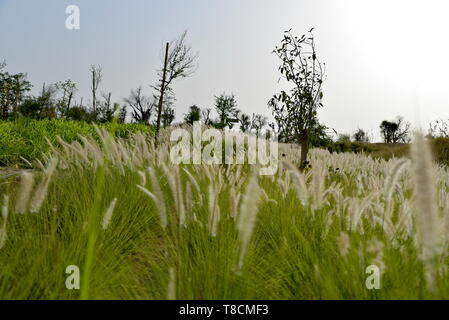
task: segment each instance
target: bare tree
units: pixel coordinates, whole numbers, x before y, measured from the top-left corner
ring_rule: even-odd
[[[201,113],[201,116],[203,120],[204,125],[208,125],[206,126],[212,125],[211,112],[212,111],[211,108],[206,108],[208,109],[203,109]]]
[[[97,91],[100,83],[102,79],[102,69],[100,66],[96,66],[92,65],[90,70],[91,72],[91,76],[92,84],[91,82],[92,102],[92,110],[95,115],[97,111]]]
[[[103,99],[103,102],[98,106],[97,111],[98,116],[97,117],[99,121],[103,123],[112,121],[114,115],[115,109],[113,108],[111,99],[112,93],[108,92],[110,93],[102,93],[101,95]]]
[[[124,99],[124,101],[132,110],[132,117],[134,121],[142,123],[148,124],[151,118],[154,109],[156,105],[155,101],[149,97],[144,95],[141,85],[136,90],[132,90],[128,98]]]
[[[112,108],[111,107],[111,97],[112,93],[110,92],[108,93],[102,93],[102,96],[104,100],[104,106],[108,109]]]
[[[244,113],[241,113],[238,118],[239,120],[240,126],[240,130],[245,133],[251,130],[251,121],[250,116]]]
[[[196,69],[197,54],[193,53],[191,47],[191,46],[186,43],[187,30],[177,39],[165,45],[165,49],[164,62],[164,66],[162,70],[157,73],[160,78],[159,84],[154,87],[158,92],[159,100],[157,113],[156,130],[156,141],[157,141],[161,124],[161,119],[166,91],[171,91],[170,85],[171,85],[173,81],[179,78],[184,78],[192,75]]]
[[[389,121],[385,120],[380,124],[381,134],[383,138],[385,143],[406,143],[410,141],[410,136],[409,138],[410,130],[410,123],[404,121],[402,117],[398,116],[396,121]]]
[[[449,122],[442,119],[430,123],[429,127],[429,134],[433,137],[440,137],[449,138]]]
[[[253,113],[251,124],[251,129],[255,130],[256,136],[259,137],[261,131],[267,124],[267,118],[264,116],[259,114],[255,114]]]
[[[362,129],[358,128],[360,129],[355,130],[357,131],[353,134],[354,141],[359,142],[363,142],[368,143],[370,142],[370,138],[368,133]]]
[[[287,92],[283,90],[269,101],[269,106],[272,110],[280,132],[281,138],[287,141],[301,143],[301,169],[304,169],[307,164],[307,157],[311,140],[312,128],[318,123],[317,114],[317,108],[323,106],[322,101],[323,96],[322,89],[322,85],[325,78],[325,66],[318,58],[316,53],[314,36],[311,28],[307,36],[303,35],[299,37],[292,35],[291,30],[285,31],[280,47],[275,48],[274,53],[277,55],[281,62],[279,69],[282,78],[292,85],[292,88]]]

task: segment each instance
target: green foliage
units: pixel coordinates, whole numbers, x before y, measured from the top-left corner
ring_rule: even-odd
[[[449,138],[445,137],[437,137],[439,138],[435,138],[431,139],[432,143],[432,148],[434,156],[434,160],[439,163],[446,166],[449,166]]]
[[[322,85],[325,79],[325,70],[324,66],[317,57],[315,42],[312,28],[307,35],[303,35],[299,37],[292,35],[291,30],[285,31],[280,46],[277,46],[273,52],[281,61],[279,69],[281,75],[281,79],[285,79],[291,88],[287,91],[283,90],[278,94],[275,94],[268,104],[273,112],[279,133],[279,140],[288,143],[293,142],[297,143],[302,142],[304,146],[309,144],[311,132],[318,124],[317,111],[318,107],[323,107],[322,100],[323,96]],[[304,156],[307,156],[307,149]]]
[[[26,95],[32,88],[32,84],[27,80],[27,76],[23,73],[13,74],[2,70],[6,67],[6,63],[2,62],[4,63],[0,63],[0,112],[2,119],[8,119],[13,111],[22,103]]]
[[[194,105],[189,108],[189,112],[185,115],[184,120],[185,123],[188,124],[193,125],[194,123],[195,122],[200,121],[201,117],[201,110],[198,106]]]
[[[355,130],[357,131],[353,134],[354,141],[360,142],[364,142],[368,143],[370,142],[370,138],[367,132],[362,129],[358,128],[360,129]]]
[[[358,154],[359,153],[364,153],[374,158],[388,160],[394,157],[395,158],[406,157],[409,153],[409,144],[397,144],[375,143],[358,142],[358,141],[351,142],[350,140],[346,139],[342,139],[329,145],[328,149],[331,153],[336,152],[336,153],[349,152]]]
[[[215,97],[215,103],[214,107],[218,115],[218,119],[214,124],[215,127],[219,129],[223,129],[227,127],[231,129],[236,121],[235,116],[236,111],[237,113],[237,102],[235,97],[233,94],[227,95],[224,93]]]
[[[383,138],[385,143],[404,143],[409,142],[410,127],[410,123],[404,122],[403,118],[399,116],[395,121],[390,121],[384,120],[380,126],[381,134]]]
[[[50,151],[50,147],[45,138],[54,143],[57,141],[57,135],[67,142],[77,141],[81,141],[79,135],[97,137],[96,131],[93,125],[85,122],[58,120],[43,120],[39,121],[22,118],[15,121],[0,121],[0,165],[5,166],[26,166],[26,162],[22,158],[28,160],[43,159],[43,155]],[[103,127],[113,134],[118,137],[127,138],[132,133],[140,131],[152,133],[153,129],[151,127],[139,124],[128,124],[109,123],[105,124],[100,124],[99,127]]]

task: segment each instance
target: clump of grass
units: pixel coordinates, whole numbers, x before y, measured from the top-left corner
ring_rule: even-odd
[[[415,212],[417,235],[421,251],[421,258],[424,264],[426,281],[429,289],[435,291],[437,272],[437,263],[441,248],[441,223],[436,205],[436,183],[431,151],[428,143],[425,139],[422,134],[418,133],[415,136],[415,142],[412,146],[412,169],[414,184]]]
[[[242,202],[240,208],[240,212],[238,217],[237,226],[239,233],[239,242],[240,240],[239,254],[238,269],[241,270],[243,266],[245,256],[247,252],[250,241],[255,228],[257,215],[258,211],[258,207],[261,197],[261,190],[258,184],[257,180],[257,176],[253,173],[249,181],[246,191],[242,198]]]

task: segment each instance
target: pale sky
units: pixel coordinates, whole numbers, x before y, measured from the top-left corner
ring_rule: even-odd
[[[327,80],[324,86],[325,106],[319,113],[322,122],[342,133],[351,133],[360,126],[378,137],[379,125],[383,119],[393,119],[398,115],[427,129],[429,121],[441,118],[449,119],[449,18],[449,1],[427,0],[223,0],[83,0],[0,0],[0,60],[6,59],[9,72],[26,72],[38,91],[44,82],[51,83],[70,78],[77,83],[80,89],[77,98],[89,99],[89,65],[96,64],[102,65],[104,76],[101,91],[112,92],[112,99],[121,103],[132,88],[143,85],[147,93],[151,93],[149,86],[156,81],[156,69],[160,68],[160,50],[164,42],[175,38],[187,28],[189,42],[199,55],[199,68],[194,76],[175,83],[177,121],[180,120],[190,105],[195,104],[202,108],[213,107],[213,97],[223,92],[236,94],[239,108],[250,114],[254,112],[272,116],[266,102],[280,89],[277,59],[271,52],[281,39],[283,31],[290,28],[300,36],[314,26],[318,53],[327,66]],[[81,11],[81,30],[70,31],[65,28],[66,6],[78,5]]]

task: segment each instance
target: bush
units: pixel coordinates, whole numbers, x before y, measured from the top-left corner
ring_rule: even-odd
[[[387,160],[392,158],[409,157],[409,144],[403,143],[367,143],[361,142],[337,141],[327,148],[331,153],[334,152],[340,153],[341,152],[347,152],[360,153],[362,152],[371,156],[374,158]],[[449,166],[449,138],[441,137],[436,138],[430,138],[434,159],[439,164]]]
[[[26,162],[22,158],[29,160],[42,159],[43,155],[50,150],[49,144],[45,139],[46,136],[52,143],[57,143],[57,135],[67,142],[80,141],[79,135],[98,137],[93,125],[85,122],[58,120],[32,120],[24,118],[15,121],[0,121],[0,166],[25,166]],[[152,127],[139,124],[129,124],[107,123],[99,125],[100,128],[105,128],[115,136],[123,138],[128,138],[130,134],[139,131],[153,133]]]
[[[437,138],[433,138],[432,141],[432,147],[435,161],[443,165],[449,166],[449,138],[441,137]]]
[[[364,153],[376,158],[388,160],[394,157],[398,158],[401,157],[408,156],[408,151],[409,147],[408,144],[402,144],[398,143],[394,144],[378,143],[353,142],[346,140],[337,141],[327,148],[331,153],[335,152],[339,153],[344,152],[360,153]]]

